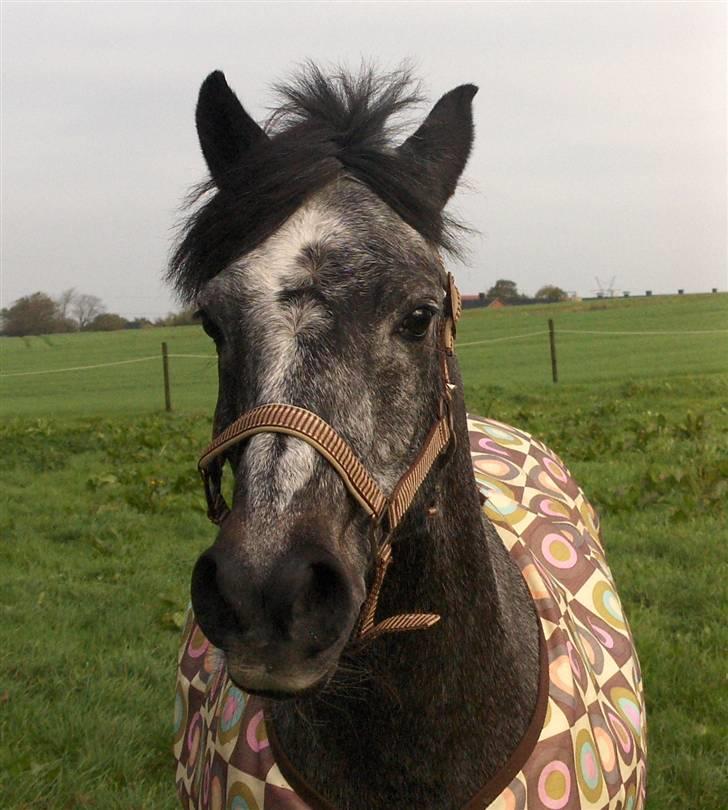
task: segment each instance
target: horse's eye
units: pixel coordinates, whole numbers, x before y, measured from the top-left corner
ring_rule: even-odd
[[[405,317],[400,326],[399,332],[408,339],[420,340],[426,336],[431,321],[436,312],[432,308],[423,306],[414,310]]]
[[[203,329],[206,334],[214,340],[217,345],[220,345],[223,341],[223,333],[204,311],[200,310],[194,314],[200,321]]]

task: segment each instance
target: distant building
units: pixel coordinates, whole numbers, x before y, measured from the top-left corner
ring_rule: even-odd
[[[481,306],[483,305],[483,301],[484,295],[482,292],[477,294],[465,294],[461,296],[462,300],[463,307],[466,308]]]

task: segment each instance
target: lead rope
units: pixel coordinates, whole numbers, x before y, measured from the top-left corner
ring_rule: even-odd
[[[387,570],[392,561],[392,546],[388,536],[380,547],[374,580],[361,610],[359,622],[355,634],[358,642],[371,641],[386,633],[397,633],[430,628],[442,618],[437,614],[428,613],[395,615],[375,624],[375,617],[380,593]]]

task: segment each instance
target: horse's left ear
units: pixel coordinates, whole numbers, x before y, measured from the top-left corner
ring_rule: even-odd
[[[196,111],[196,125],[202,151],[214,182],[220,189],[225,186],[228,173],[238,162],[243,153],[259,139],[267,137],[261,128],[245,110],[235,94],[227,84],[224,74],[220,71],[214,71],[205,80],[200,89]]]
[[[474,85],[466,83],[445,94],[436,104],[418,130],[397,149],[405,159],[414,161],[417,169],[428,178],[432,187],[431,191],[442,209],[454,192],[470,153],[474,134],[472,111],[472,100],[479,89]]]

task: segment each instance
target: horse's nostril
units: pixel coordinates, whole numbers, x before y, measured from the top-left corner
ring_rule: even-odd
[[[220,588],[218,564],[213,549],[208,549],[199,558],[193,570],[191,585],[191,598],[196,617],[207,638],[217,647],[223,647],[226,637],[232,632],[241,632],[240,623],[231,603],[225,596]]]
[[[352,604],[348,582],[340,565],[332,556],[320,549],[305,549],[289,557],[276,572],[277,585],[272,595],[271,607],[275,614],[276,624],[288,639],[299,644],[310,655],[314,655],[328,648],[339,639],[351,616]]]
[[[306,612],[326,607],[334,602],[341,588],[341,580],[336,571],[324,563],[315,563],[310,565],[307,574],[307,580],[299,595],[298,607]]]

